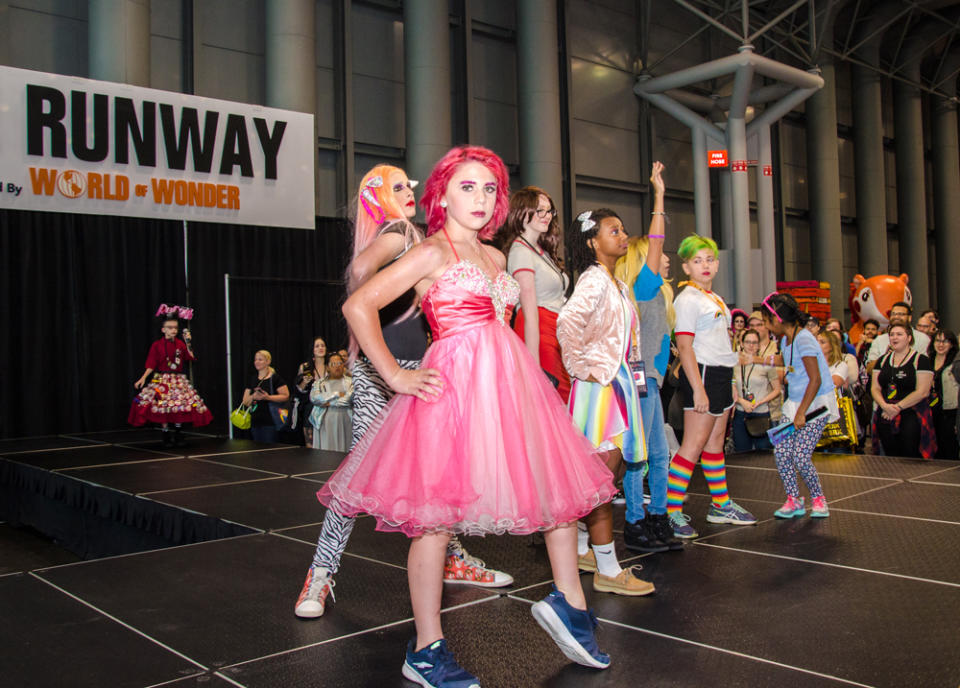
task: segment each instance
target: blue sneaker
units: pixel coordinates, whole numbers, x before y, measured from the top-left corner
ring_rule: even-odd
[[[690,517],[680,511],[669,512],[669,520],[670,524],[673,529],[674,536],[678,538],[689,539],[696,538],[699,534],[693,527],[689,525]]]
[[[783,519],[787,519],[797,517],[802,517],[806,512],[803,497],[796,497],[788,496],[786,501],[779,509],[774,512],[775,517]]]
[[[730,500],[727,505],[721,508],[712,503],[706,517],[707,522],[718,524],[745,525],[754,525],[757,521],[754,516],[731,500]]]
[[[567,658],[581,665],[599,669],[606,669],[610,663],[610,657],[598,649],[594,631],[599,623],[591,610],[576,610],[567,602],[563,594],[554,585],[552,590],[547,597],[533,605],[532,614],[541,627],[549,634]]]
[[[416,683],[424,688],[481,688],[477,678],[460,667],[449,650],[445,639],[440,639],[419,651],[414,652],[416,639],[409,641],[402,673],[405,678]]]

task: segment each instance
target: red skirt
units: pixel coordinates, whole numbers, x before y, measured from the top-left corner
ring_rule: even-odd
[[[556,335],[558,314],[539,306],[538,310],[539,332],[539,360],[541,368],[559,381],[557,389],[565,405],[568,401],[571,387],[570,378],[563,364],[560,347]],[[514,329],[520,337],[524,340],[524,322],[523,311],[519,308],[514,324]]]

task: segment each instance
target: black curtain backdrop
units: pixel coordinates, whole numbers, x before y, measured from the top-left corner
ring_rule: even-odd
[[[183,222],[99,216],[0,210],[0,277],[6,333],[0,340],[0,438],[96,431],[123,428],[149,346],[160,334],[155,312],[160,302],[184,305],[188,297],[184,261]],[[345,326],[338,310],[344,297],[342,275],[349,251],[350,231],[345,219],[317,218],[316,231],[197,223],[188,224],[189,300],[196,313],[192,326],[198,362],[194,367],[195,384],[215,415],[212,430],[225,434],[228,426],[224,273],[243,279],[231,280],[235,397],[252,370],[252,352],[264,347],[273,353],[275,369],[290,379],[298,362],[308,355],[314,334],[324,336],[331,348],[345,344]]]

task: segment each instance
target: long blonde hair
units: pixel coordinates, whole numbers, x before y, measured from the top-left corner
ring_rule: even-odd
[[[615,268],[615,276],[628,285],[631,298],[635,301],[633,285],[646,261],[649,249],[649,239],[645,237],[630,237],[627,254],[618,259]],[[673,303],[674,295],[670,281],[665,279],[660,289],[665,302],[668,328],[672,333],[676,322],[676,313]]]

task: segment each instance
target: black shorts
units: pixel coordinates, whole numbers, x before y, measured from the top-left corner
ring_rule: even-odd
[[[707,366],[697,364],[709,401],[709,415],[719,416],[734,405],[732,390],[733,376],[733,367]],[[694,396],[692,387],[687,379],[685,370],[681,367],[680,371],[678,391],[684,410],[694,410]]]

